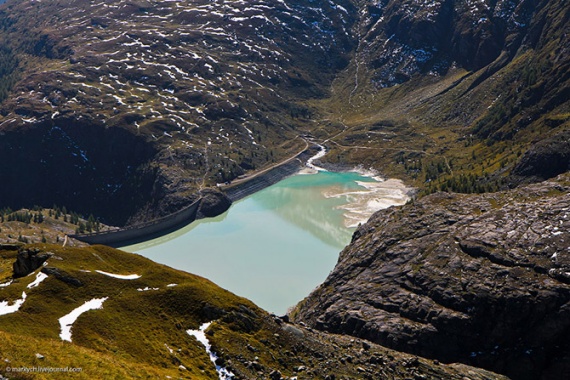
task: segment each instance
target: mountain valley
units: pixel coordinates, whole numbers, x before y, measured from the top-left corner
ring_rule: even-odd
[[[0,316],[0,358],[6,365],[0,375],[12,378],[58,378],[53,374],[7,374],[7,367],[83,367],[77,378],[221,378],[203,346],[189,333],[212,321],[205,335],[219,357],[215,364],[232,371],[236,379],[560,379],[570,370],[569,213],[570,127],[570,3],[558,0],[214,0],[164,1],[0,0],[0,200],[0,310],[11,311]],[[112,248],[62,240],[80,226],[133,226],[170,215],[206,195],[203,215],[220,214],[231,202],[223,188],[301,154],[315,153],[318,144],[327,150],[315,163],[330,170],[369,169],[388,178],[398,178],[417,190],[414,199],[404,206],[381,210],[357,229],[328,278],[287,316],[274,316],[204,279]],[[102,308],[84,313],[72,326],[72,343],[62,341],[60,319],[90,300],[102,300]],[[41,212],[45,209],[46,223],[3,219]],[[56,219],[54,204],[65,206],[75,223]],[[141,276],[130,280],[102,273]]]

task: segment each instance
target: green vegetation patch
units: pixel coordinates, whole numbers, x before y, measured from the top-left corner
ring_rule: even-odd
[[[244,306],[260,312],[251,302],[220,288],[206,279],[160,265],[140,256],[101,246],[79,248],[42,244],[24,246],[28,249],[39,249],[40,253],[51,253],[45,268],[57,268],[59,273],[79,281],[80,286],[51,274],[35,288],[27,288],[41,268],[28,276],[14,280],[10,286],[0,289],[0,299],[18,299],[24,290],[28,297],[17,312],[0,316],[0,331],[11,339],[2,340],[0,348],[3,357],[11,360],[13,366],[33,366],[33,352],[26,356],[10,344],[10,340],[22,336],[22,349],[37,350],[50,359],[44,362],[50,365],[84,367],[84,373],[77,376],[101,378],[96,363],[114,359],[113,369],[105,368],[105,378],[181,376],[181,370],[186,378],[215,378],[215,371],[202,345],[185,332],[189,329],[196,329],[202,323],[220,318],[228,312]],[[101,309],[87,311],[76,320],[71,329],[73,343],[61,341],[59,319],[91,299],[108,297]],[[2,251],[1,268],[5,270],[15,261],[16,251]],[[97,272],[97,270],[116,275],[138,275],[141,277],[131,280],[116,278]],[[132,375],[121,376],[136,363],[143,366]],[[78,351],[84,354],[70,357],[69,353]],[[145,371],[146,366],[154,370]]]

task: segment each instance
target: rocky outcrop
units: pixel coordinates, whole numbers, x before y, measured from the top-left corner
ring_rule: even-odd
[[[566,172],[570,170],[570,130],[566,130],[540,141],[533,145],[521,158],[511,173],[516,183],[544,180]]]
[[[232,203],[232,201],[223,193],[219,191],[212,189],[205,189],[200,192],[201,197],[200,204],[198,208],[197,216],[198,218],[207,217],[211,217],[219,215],[228,210]]]
[[[17,259],[13,264],[13,277],[17,278],[26,276],[34,271],[43,265],[45,261],[49,259],[53,255],[47,252],[42,252],[36,248],[23,248],[18,251]]]
[[[570,175],[564,175],[555,180],[501,193],[474,195],[438,193],[402,207],[380,211],[354,233],[352,242],[341,254],[337,265],[325,282],[297,307],[293,317],[321,330],[358,336],[389,347],[446,362],[458,361],[493,370],[516,379],[561,378],[570,370],[570,223]]]
[[[83,286],[83,283],[78,279],[70,275],[66,272],[58,268],[54,267],[43,267],[41,272],[48,275],[52,275],[59,280],[65,283],[76,287]]]
[[[530,20],[539,8],[534,2],[518,1],[490,1],[486,0],[475,2],[464,0],[445,1],[441,0],[427,2],[413,0],[361,1],[360,32],[362,36],[357,57],[366,61],[374,74],[374,80],[377,85],[384,87],[404,82],[421,73],[433,75],[443,74],[455,65],[475,71],[493,62],[503,53],[512,58],[516,52],[529,28]]]
[[[321,379],[330,380],[353,379],[373,380],[380,379],[448,379],[497,380],[505,377],[481,369],[459,364],[445,364],[392,350],[373,343],[369,343],[362,339],[317,331],[302,324],[298,325],[285,322],[278,318],[243,315],[236,319],[236,313],[228,313],[222,320],[235,333],[255,336],[263,332],[270,332],[269,338],[246,344],[238,348],[242,354],[237,353],[236,347],[225,344],[214,336],[214,347],[225,354],[218,364],[223,365],[242,378],[247,379]],[[273,351],[276,346],[279,350],[275,356],[276,363],[262,362],[259,358],[265,353]],[[291,373],[295,376],[287,376],[283,373]]]

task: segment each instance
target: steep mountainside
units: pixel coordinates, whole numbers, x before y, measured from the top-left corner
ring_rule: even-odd
[[[332,151],[325,159],[332,164],[372,166],[386,174],[397,175],[430,192],[449,189],[464,192],[490,191],[524,182],[524,178],[509,175],[526,151],[537,152],[533,145],[545,138],[557,139],[569,124],[569,75],[568,2],[552,0],[452,0],[446,1],[394,0],[372,1],[358,0],[312,1],[308,0],[204,1],[127,1],[95,2],[76,0],[38,2],[10,0],[0,8],[0,149],[6,153],[0,165],[0,175],[9,186],[0,187],[2,202],[13,208],[57,204],[119,224],[149,219],[175,211],[194,200],[200,190],[297,153],[307,145],[298,135],[312,134]],[[568,155],[564,153],[556,174],[568,169]]]
[[[0,9],[0,44],[6,68],[0,71],[4,84],[0,123],[0,149],[7,153],[0,167],[0,175],[10,186],[1,189],[2,201],[14,208],[32,204],[60,204],[85,213],[93,212],[112,223],[123,223],[131,217],[143,219],[174,211],[191,202],[199,189],[234,178],[244,172],[299,151],[305,146],[296,129],[312,112],[298,100],[326,96],[333,74],[347,64],[353,43],[349,30],[356,10],[348,1],[314,3],[305,0],[277,1],[110,1],[67,0],[63,1],[10,1]]]
[[[462,192],[489,191],[519,183],[521,178],[509,176],[510,171],[520,163],[525,153],[555,156],[558,148],[562,150],[555,170],[548,170],[534,177],[548,178],[567,171],[569,166],[567,146],[539,143],[542,139],[567,140],[563,132],[570,129],[570,41],[568,37],[570,8],[568,2],[552,0],[534,1],[518,0],[496,1],[479,0],[431,1],[401,1],[359,2],[361,11],[357,31],[359,43],[351,63],[335,82],[331,98],[322,104],[333,124],[339,124],[345,130],[328,141],[332,151],[326,159],[333,162],[356,162],[373,166],[384,172],[403,177],[430,192],[449,189]]]
[[[221,289],[205,279],[156,264],[139,256],[100,246],[84,248],[67,248],[41,244],[25,246],[16,251],[13,247],[0,247],[0,358],[3,364],[0,374],[12,378],[50,378],[59,379],[63,376],[85,379],[102,378],[150,378],[219,379],[218,374],[204,347],[192,334],[204,323],[213,322],[205,333],[218,357],[217,365],[224,367],[235,375],[234,379],[288,379],[295,376],[299,379],[372,378],[401,379],[415,377],[430,379],[496,379],[496,374],[462,365],[443,365],[358,340],[314,331],[268,314],[246,300]],[[21,367],[81,368],[79,373],[18,373]],[[63,317],[83,306],[92,304],[74,320]]]
[[[458,361],[503,373],[515,379],[562,379],[570,370],[570,251],[570,176],[566,175],[555,180],[501,193],[470,195],[437,193],[402,207],[380,211],[355,232],[352,243],[343,251],[333,272],[294,312],[295,320],[303,321],[320,330],[357,336],[396,349],[449,362]]]

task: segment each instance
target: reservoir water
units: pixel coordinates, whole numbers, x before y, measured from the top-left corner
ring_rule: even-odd
[[[300,301],[325,279],[336,263],[339,253],[350,240],[355,227],[366,220],[374,211],[392,205],[405,203],[408,199],[406,187],[398,180],[382,180],[354,172],[340,173],[321,171],[315,174],[301,174],[293,176],[233,204],[227,212],[217,217],[199,220],[171,234],[139,244],[120,248],[127,251],[138,253],[157,262],[205,277],[238,295],[248,298],[261,307],[277,314],[284,314],[288,308]]]

